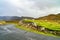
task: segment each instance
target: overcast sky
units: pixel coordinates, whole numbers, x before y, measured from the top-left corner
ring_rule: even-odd
[[[23,16],[36,17],[44,16],[50,14],[55,14],[60,13],[60,0],[0,0],[0,16]]]

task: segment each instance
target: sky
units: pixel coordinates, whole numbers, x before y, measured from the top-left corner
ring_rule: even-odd
[[[34,18],[44,16],[51,14],[55,14],[60,13],[60,0],[0,0],[0,16],[23,16],[36,17]]]

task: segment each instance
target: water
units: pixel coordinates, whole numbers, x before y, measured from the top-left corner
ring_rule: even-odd
[[[0,28],[0,40],[60,40],[60,38],[58,38],[47,36],[42,35],[29,32],[22,30],[19,29],[15,27],[16,26],[12,24],[8,24],[6,25],[1,25]]]

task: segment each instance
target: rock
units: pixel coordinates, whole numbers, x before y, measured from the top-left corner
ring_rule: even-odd
[[[43,28],[42,26],[41,30],[45,30],[44,26]]]

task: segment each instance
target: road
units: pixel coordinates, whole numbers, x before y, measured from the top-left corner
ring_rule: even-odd
[[[57,38],[49,36],[45,36],[40,34],[36,34],[31,32],[29,32],[16,28],[15,25],[11,24],[6,24],[8,25],[0,25],[0,40],[60,40],[60,38]]]

